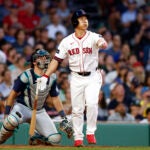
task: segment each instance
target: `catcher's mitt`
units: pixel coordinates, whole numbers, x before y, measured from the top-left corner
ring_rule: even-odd
[[[72,124],[66,117],[64,118],[63,119],[59,126],[60,130],[66,133],[68,138],[72,138],[73,134],[73,129]]]

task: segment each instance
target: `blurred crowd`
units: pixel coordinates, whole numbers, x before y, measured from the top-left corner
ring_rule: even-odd
[[[149,0],[94,0],[92,4],[95,4],[95,12],[87,6],[85,9],[90,15],[89,22],[93,22],[88,28],[102,35],[108,43],[108,48],[104,50],[99,50],[99,63],[97,68],[101,70],[103,77],[103,83],[99,97],[98,120],[101,121],[133,122],[148,123],[150,122],[150,4]],[[0,0],[0,114],[3,116],[5,101],[8,96],[16,78],[20,74],[26,69],[30,67],[30,59],[31,55],[35,49],[46,49],[50,54],[52,59],[60,42],[64,37],[73,32],[73,28],[70,20],[73,10],[80,8],[84,8],[86,1],[76,0],[68,1],[70,0]],[[68,59],[66,58],[60,65],[56,73],[57,75],[57,81],[60,93],[59,95],[67,115],[71,115],[71,106],[69,82],[70,76],[70,71],[68,67]],[[51,103],[45,106],[48,113],[53,118],[58,116],[58,114]]]

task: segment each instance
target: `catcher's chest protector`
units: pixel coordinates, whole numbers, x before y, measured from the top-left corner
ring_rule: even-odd
[[[25,104],[29,107],[33,106],[34,99],[35,97],[35,93],[37,84],[36,80],[37,78],[33,71],[33,69],[27,69],[25,73],[28,78],[29,84],[27,88],[24,92],[24,100]],[[51,79],[50,77],[47,83],[47,88],[45,90],[41,91],[38,92],[38,96],[37,109],[38,110],[42,108],[48,95],[51,88],[52,84],[56,78],[54,77],[56,76],[52,76]]]

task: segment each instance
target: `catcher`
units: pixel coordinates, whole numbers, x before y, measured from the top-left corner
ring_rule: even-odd
[[[37,83],[36,80],[43,75],[47,68],[49,63],[50,63],[50,57],[49,53],[45,50],[41,49],[37,49],[32,55],[31,60],[31,68],[26,70],[19,76],[18,77],[14,84],[13,88],[7,100],[6,101],[5,114],[5,118],[2,126],[0,132],[0,142],[1,144],[5,142],[13,133],[15,129],[15,128],[19,126],[19,124],[26,122],[30,123],[32,112],[33,105]],[[60,129],[67,133],[68,138],[71,138],[73,133],[72,127],[71,123],[67,119],[63,110],[63,107],[61,102],[58,96],[58,91],[56,81],[56,75],[52,73],[52,76],[48,78],[47,87],[44,91],[38,91],[37,113],[36,114],[36,124],[35,131],[36,129],[34,136],[30,138],[29,143],[29,144],[33,145],[40,144],[52,145],[59,144],[61,140],[61,135],[57,130],[55,125],[51,118],[49,117],[44,108],[44,106],[46,99],[50,96],[53,103],[60,116],[62,117],[62,121],[60,124]]]

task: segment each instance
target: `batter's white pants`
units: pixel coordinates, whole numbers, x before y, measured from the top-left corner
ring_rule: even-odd
[[[36,130],[39,134],[44,136],[47,137],[52,134],[57,133],[58,133],[56,128],[55,125],[50,117],[49,117],[44,108],[42,109],[38,111],[37,110],[36,117]],[[32,112],[32,110],[31,110],[27,107],[19,103],[16,103],[13,108],[11,112],[11,114],[13,114],[17,112],[19,112],[20,113],[22,117],[21,116],[21,120],[20,124],[21,123],[29,122],[31,118]]]
[[[96,71],[91,73],[91,75],[87,76],[81,76],[74,72],[71,73],[71,78],[70,83],[71,93],[72,111],[72,117],[74,133],[74,140],[83,140],[84,134],[83,135],[84,116],[84,111],[86,107],[87,126],[86,130],[86,134],[94,134],[96,130],[97,117],[98,113],[98,101],[99,93],[102,83],[102,78],[101,74],[99,70]]]

